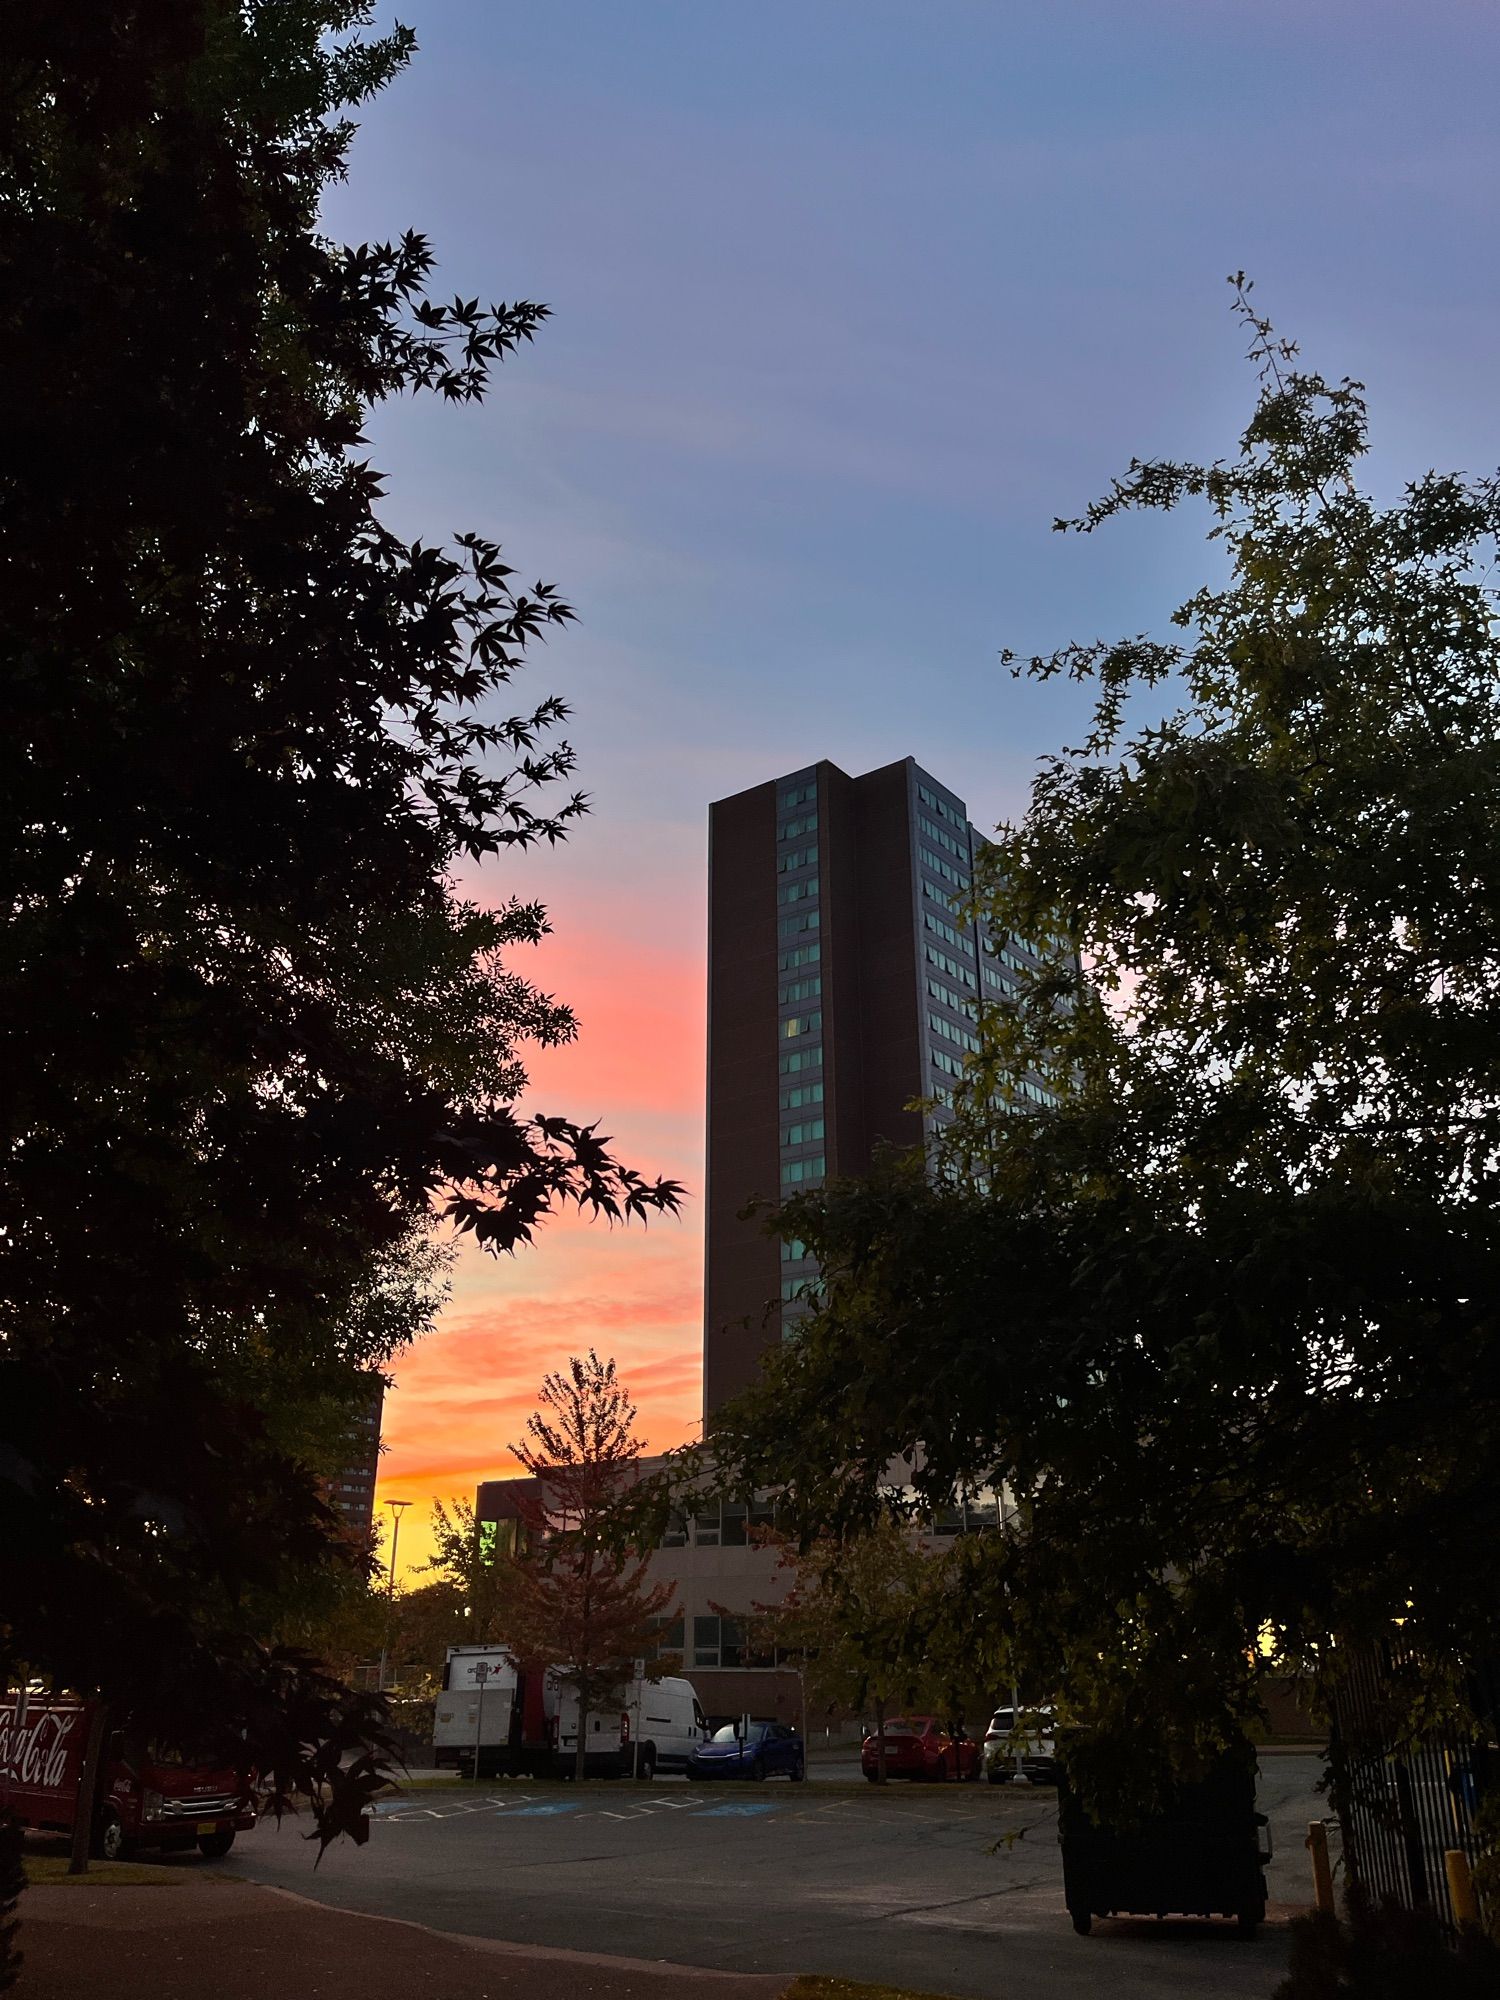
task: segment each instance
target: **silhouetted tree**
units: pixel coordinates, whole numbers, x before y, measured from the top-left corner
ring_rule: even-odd
[[[502,1628],[506,1648],[523,1667],[550,1667],[578,1699],[578,1726],[575,1777],[584,1777],[588,1724],[654,1648],[660,1622],[670,1609],[676,1586],[648,1582],[649,1556],[620,1551],[612,1508],[629,1484],[646,1442],[635,1435],[636,1409],[617,1377],[615,1364],[590,1351],[586,1359],[571,1358],[567,1372],[546,1376],[524,1440],[510,1449],[537,1481],[532,1499],[523,1502],[524,1537],[508,1565],[511,1600]]]
[[[383,1741],[380,1703],[352,1695],[296,1649],[265,1644],[280,1583],[356,1562],[285,1414],[290,1403],[347,1388],[422,1324],[431,1294],[406,1247],[436,1209],[492,1250],[519,1247],[560,1201],[613,1217],[671,1206],[676,1190],[616,1164],[598,1131],[557,1116],[520,1116],[521,1044],[571,1037],[573,1017],[508,963],[548,928],[535,903],[480,907],[454,891],[453,867],[563,838],[585,801],[551,793],[573,770],[558,699],[501,706],[530,644],[571,616],[549,585],[521,591],[490,541],[405,542],[383,524],[362,428],[372,406],[410,391],[475,401],[496,362],[535,335],[546,308],[429,296],[433,257],[423,236],[345,249],[318,234],[318,201],[344,173],[352,107],[383,87],[410,57],[409,31],[360,42],[361,0],[190,0],[165,8],[90,1],[17,11],[9,22],[0,121],[0,743],[0,1118],[0,1677],[24,1665],[132,1715],[153,1735],[258,1765],[279,1797],[311,1797],[322,1830],[359,1836]]]

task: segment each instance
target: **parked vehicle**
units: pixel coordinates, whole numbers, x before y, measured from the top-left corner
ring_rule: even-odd
[[[229,1851],[238,1833],[254,1827],[255,1814],[247,1789],[233,1770],[189,1765],[135,1738],[129,1729],[114,1730],[106,1741],[90,1850],[103,1859],[118,1860],[141,1848],[183,1852],[196,1846],[204,1857],[217,1860]],[[71,1835],[76,1821],[78,1793],[94,1705],[69,1698],[21,1693],[0,1697],[0,1812],[12,1812],[24,1827]]]
[[[1226,1757],[1203,1781],[1181,1786],[1166,1811],[1122,1830],[1097,1823],[1064,1784],[1059,1796],[1059,1837],[1062,1849],[1065,1903],[1075,1931],[1087,1935],[1095,1916],[1116,1914],[1234,1916],[1242,1934],[1252,1935],[1264,1917],[1267,1893],[1263,1868],[1272,1858],[1266,1817],[1255,1810],[1255,1761],[1247,1754]]]
[[[861,1767],[869,1782],[879,1782],[879,1746],[883,1735],[887,1776],[946,1782],[950,1777],[973,1782],[980,1773],[980,1747],[959,1728],[952,1730],[937,1717],[917,1717],[888,1720],[880,1733],[867,1735],[862,1744]]]
[[[496,1647],[462,1646],[449,1649],[435,1711],[433,1756],[437,1766],[454,1766],[465,1776],[489,1776],[572,1777],[576,1767],[578,1700],[556,1669],[522,1672]],[[586,1771],[589,1776],[651,1778],[658,1769],[682,1771],[708,1731],[690,1682],[673,1676],[652,1682],[639,1675],[625,1682],[611,1701],[589,1716]]]
[[[687,1774],[690,1780],[702,1781],[733,1778],[761,1781],[782,1773],[794,1782],[803,1782],[806,1771],[804,1739],[790,1725],[765,1719],[743,1718],[720,1726],[707,1741],[696,1748],[688,1761]]]
[[[1018,1774],[1033,1784],[1054,1785],[1059,1782],[1060,1769],[1055,1748],[1053,1715],[1051,1710],[1021,1711],[1019,1731],[1015,1709],[1006,1707],[995,1710],[983,1741],[983,1768],[990,1784],[1014,1781]]]

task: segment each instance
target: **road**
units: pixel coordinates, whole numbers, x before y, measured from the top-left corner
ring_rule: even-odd
[[[1306,1821],[1321,1814],[1315,1757],[1266,1757],[1259,1796],[1277,1847],[1269,1879],[1274,1918],[1254,1940],[1241,1940],[1227,1924],[1102,1921],[1087,1940],[1074,1936],[1063,1909],[1053,1794],[1008,1786],[894,1786],[887,1791],[819,1779],[804,1786],[552,1785],[495,1782],[472,1793],[414,1793],[379,1810],[366,1848],[337,1844],[314,1873],[303,1823],[263,1824],[219,1866],[344,1908],[409,1919],[446,1931],[731,1970],[827,1973],[988,2000],[1061,2000],[1108,1990],[1111,2000],[1190,1994],[1266,1998],[1284,1970],[1287,1907],[1307,1902]]]

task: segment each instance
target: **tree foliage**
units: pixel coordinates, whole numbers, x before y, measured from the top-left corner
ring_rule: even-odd
[[[572,1357],[567,1372],[547,1375],[524,1439],[510,1448],[537,1483],[531,1498],[524,1503],[517,1549],[506,1561],[503,1586],[510,1596],[502,1627],[506,1648],[520,1667],[550,1667],[578,1699],[578,1733],[575,1776],[585,1775],[587,1724],[633,1674],[636,1663],[654,1653],[661,1622],[670,1610],[676,1586],[649,1583],[649,1556],[620,1549],[614,1504],[632,1481],[646,1442],[636,1435],[637,1411],[617,1377],[616,1365],[590,1350],[586,1358]]]
[[[959,1088],[933,1171],[888,1159],[869,1180],[800,1196],[775,1221],[820,1258],[824,1294],[757,1394],[718,1422],[713,1449],[747,1483],[785,1482],[803,1527],[868,1520],[892,1456],[923,1447],[916,1485],[939,1506],[960,1486],[1010,1486],[1023,1503],[1017,1532],[964,1537],[949,1640],[978,1646],[989,1672],[1093,1725],[1100,1787],[1140,1788],[1142,1764],[1192,1761],[1254,1720],[1260,1675],[1290,1662],[1330,1689],[1352,1644],[1392,1636],[1427,1669],[1408,1718],[1462,1709],[1462,1664],[1500,1638],[1500,1252],[1495,1201],[1500,1163],[1500,677],[1491,574],[1500,514],[1497,482],[1428,472],[1384,504],[1356,483],[1368,433],[1361,385],[1305,372],[1238,283],[1236,298],[1261,386],[1237,454],[1211,465],[1139,462],[1069,529],[1090,533],[1129,511],[1203,504],[1221,573],[1172,614],[1175,636],[1080,644],[1015,669],[1093,687],[1094,719],[1082,744],[1045,762],[1023,821],[1003,829],[979,866],[974,893],[997,937],[1041,945],[1017,997],[980,1008],[983,1048]],[[1057,1108],[1023,1108],[1016,1084],[1027,1077],[1051,1087]],[[1155,724],[1132,719],[1166,694],[1182,705]]]
[[[755,1644],[796,1657],[806,1705],[840,1713],[873,1716],[878,1735],[885,1721],[905,1708],[934,1702],[946,1714],[956,1713],[941,1685],[942,1664],[930,1656],[934,1604],[946,1587],[946,1562],[919,1543],[904,1517],[883,1511],[863,1533],[843,1539],[827,1534],[802,1547],[783,1535],[768,1538],[779,1551],[778,1569],[786,1591],[779,1601],[754,1606]],[[886,1781],[884,1738],[878,1745],[877,1778]]]
[[[572,615],[551,586],[520,589],[496,546],[475,534],[407,543],[384,525],[362,428],[372,406],[420,390],[463,404],[546,319],[544,306],[432,296],[433,254],[420,234],[346,249],[318,234],[319,198],[343,173],[353,107],[383,87],[409,59],[409,32],[360,41],[361,0],[198,0],[152,9],[92,0],[12,20],[0,128],[0,534],[0,700],[7,779],[0,808],[0,1504],[0,1674],[26,1667],[131,1711],[155,1736],[232,1744],[284,1795],[341,1801],[323,1827],[356,1830],[367,1763],[340,1769],[334,1752],[380,1743],[379,1705],[348,1696],[301,1653],[265,1644],[263,1607],[282,1581],[353,1561],[285,1411],[379,1363],[424,1317],[431,1288],[407,1252],[436,1208],[492,1250],[521,1246],[559,1201],[615,1218],[672,1206],[676,1191],[618,1164],[594,1127],[517,1110],[523,1044],[568,1039],[574,1019],[511,965],[547,928],[534,902],[481,907],[454,890],[455,866],[562,838],[583,809],[553,696],[505,709],[528,650]]]

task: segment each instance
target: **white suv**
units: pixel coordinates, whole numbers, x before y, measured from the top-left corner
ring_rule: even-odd
[[[1054,1738],[1055,1719],[1051,1710],[1021,1711],[1019,1735],[1015,1710],[1009,1707],[995,1710],[984,1738],[982,1753],[984,1771],[991,1785],[1016,1779],[1019,1758],[1019,1775],[1033,1784],[1055,1785],[1058,1775]]]

